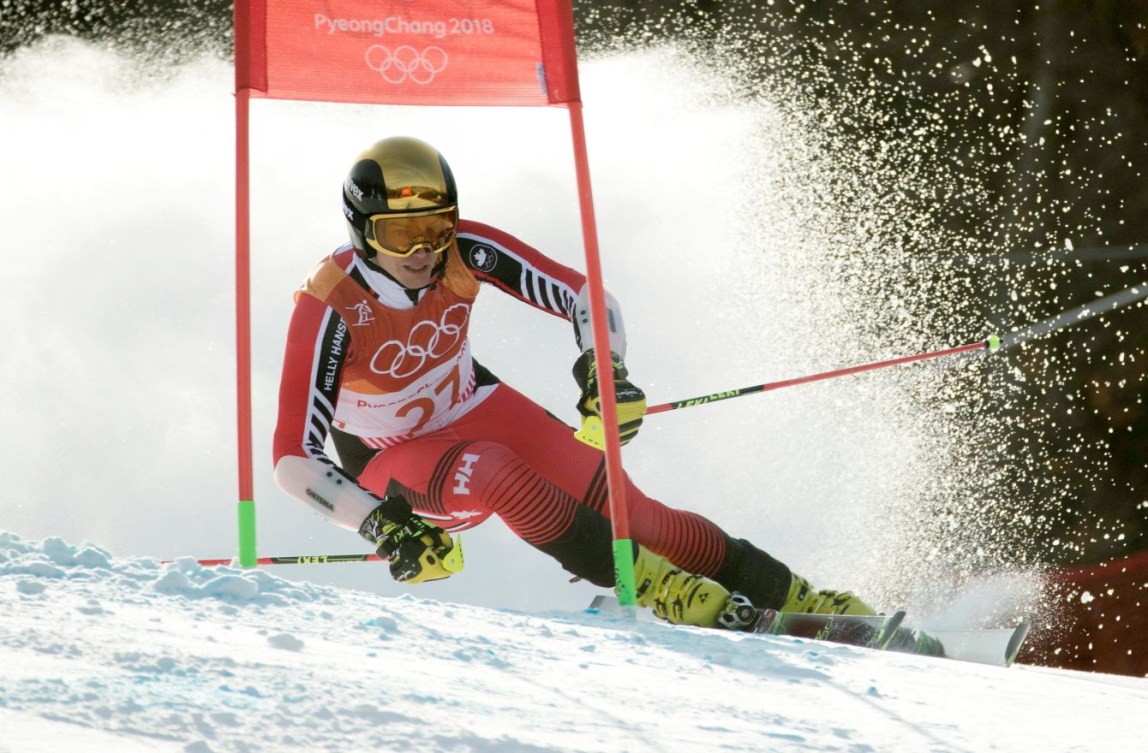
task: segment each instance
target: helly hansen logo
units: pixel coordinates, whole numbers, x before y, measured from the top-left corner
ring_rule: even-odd
[[[469,484],[472,476],[475,463],[479,460],[479,455],[471,453],[467,453],[462,456],[462,461],[456,470],[454,477],[455,485],[452,492],[461,495],[470,495]]]

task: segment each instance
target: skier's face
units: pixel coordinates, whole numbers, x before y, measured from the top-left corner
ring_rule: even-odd
[[[400,258],[380,253],[375,255],[373,263],[382,268],[403,286],[410,289],[416,289],[425,287],[430,284],[434,268],[440,259],[440,255],[432,252],[423,247],[408,256]]]
[[[373,261],[407,288],[421,288],[429,285],[440,256],[454,242],[457,223],[457,210],[436,211],[426,215],[402,216],[377,215],[371,217],[369,231],[366,236],[367,243],[377,251]]]

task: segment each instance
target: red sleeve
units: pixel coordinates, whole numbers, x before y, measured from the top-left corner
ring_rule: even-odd
[[[340,374],[349,342],[345,324],[333,310],[312,296],[302,293],[297,299],[289,327],[279,392],[278,418],[273,443],[273,459],[276,464],[282,457],[290,455],[330,461],[323,450],[338,397]]]

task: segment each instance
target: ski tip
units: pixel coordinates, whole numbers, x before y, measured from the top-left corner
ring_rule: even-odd
[[[888,649],[901,626],[906,616],[905,610],[899,610],[888,616],[869,646],[883,650]]]
[[[1029,632],[1030,626],[1028,622],[1021,622],[1014,630],[1006,649],[1005,662],[1005,666],[1010,666],[1014,663]]]
[[[992,334],[986,339],[985,344],[986,348],[991,352],[995,352],[999,350],[1001,346],[1001,339],[997,334]]]

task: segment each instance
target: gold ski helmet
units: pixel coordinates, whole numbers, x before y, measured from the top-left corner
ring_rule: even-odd
[[[375,222],[386,217],[421,216],[452,213],[457,221],[457,191],[453,175],[448,164],[439,152],[427,143],[410,137],[392,137],[378,142],[360,155],[351,169],[343,185],[343,208],[353,246],[364,258],[372,259],[381,248],[375,240],[373,228]]]

